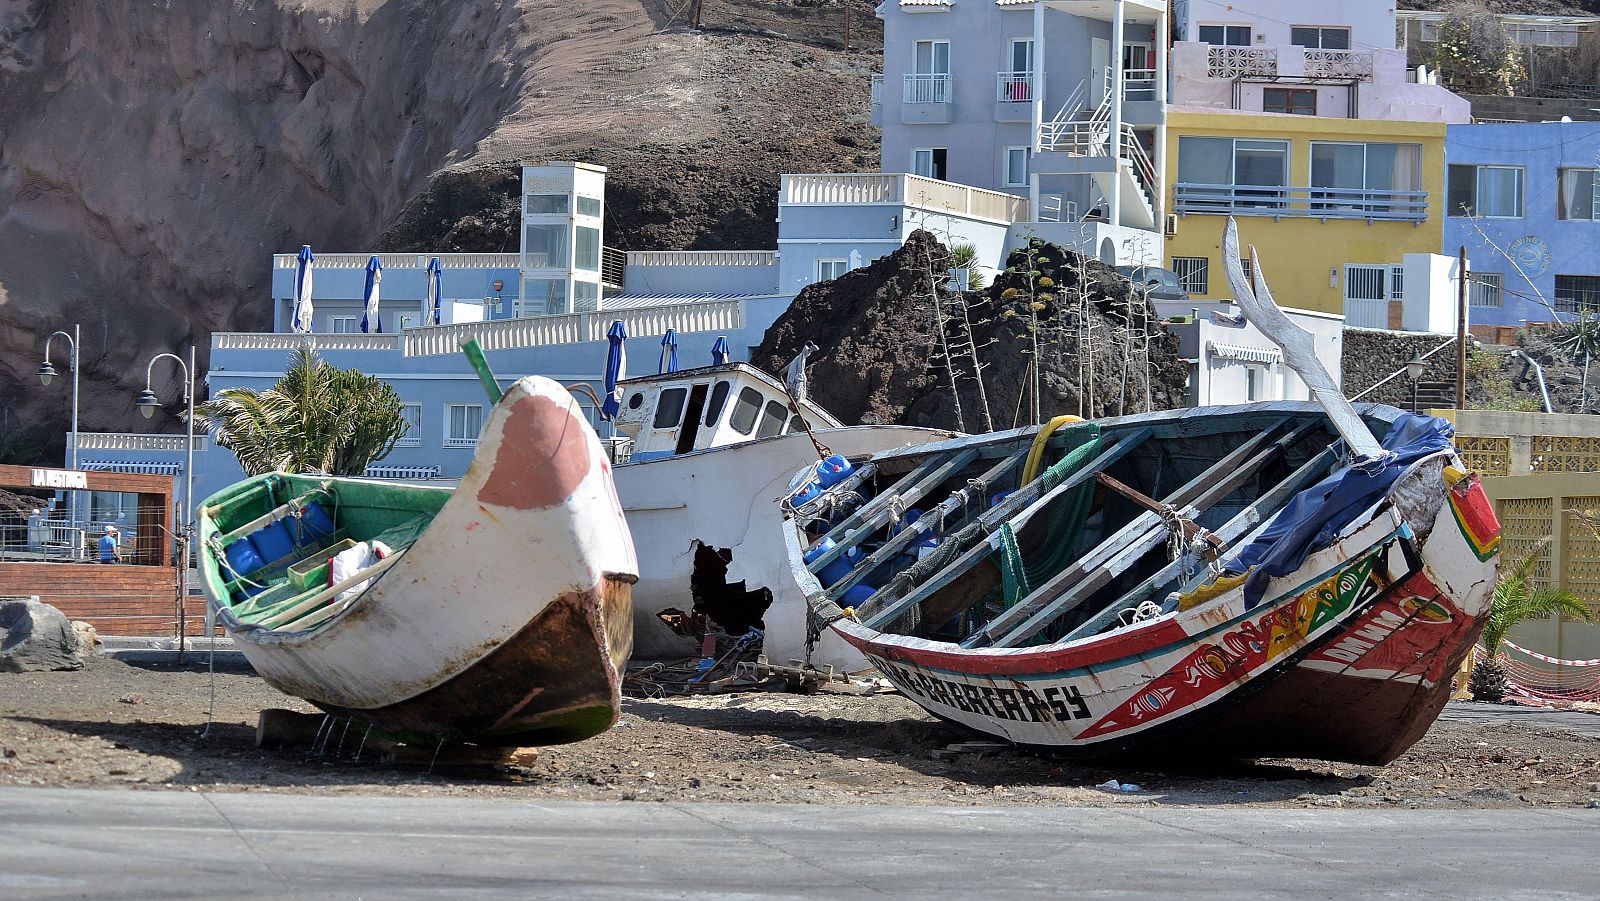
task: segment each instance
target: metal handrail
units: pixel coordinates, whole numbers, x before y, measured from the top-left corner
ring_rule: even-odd
[[[1427,220],[1428,191],[1371,190],[1305,186],[1263,186],[1206,184],[1181,182],[1175,185],[1175,212],[1182,214],[1218,214],[1264,216],[1276,218],[1302,218],[1421,222]]]
[[[996,101],[1004,103],[1016,103],[1031,102],[1034,98],[1035,87],[1042,88],[1044,80],[1044,73],[1001,71],[997,73],[997,88]]]

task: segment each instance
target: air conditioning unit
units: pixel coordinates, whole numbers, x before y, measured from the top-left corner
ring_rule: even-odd
[[[1178,216],[1175,214],[1165,214],[1164,219],[1164,235],[1167,237],[1173,237],[1177,235],[1178,221]]]

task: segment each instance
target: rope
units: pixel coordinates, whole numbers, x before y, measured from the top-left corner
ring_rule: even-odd
[[[1007,609],[1032,592],[1028,582],[1026,567],[1010,523],[1006,522],[999,528],[1001,574],[1002,578],[1002,596]]]

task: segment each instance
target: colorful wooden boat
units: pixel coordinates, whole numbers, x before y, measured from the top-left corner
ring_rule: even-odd
[[[637,563],[603,449],[567,390],[551,380],[529,376],[511,386],[489,414],[472,463],[455,490],[311,475],[269,474],[248,479],[208,499],[199,511],[202,583],[217,619],[257,671],[276,688],[340,715],[349,715],[402,735],[498,745],[552,744],[580,740],[608,729],[618,716],[620,677],[632,645],[631,587],[637,579]],[[391,549],[383,559],[331,584],[330,557],[361,542],[376,541]]]
[[[1245,282],[1235,248],[1229,267],[1236,295],[1254,324],[1278,342],[1319,400],[1194,409],[1018,430],[875,455],[860,467],[867,477],[839,486],[865,502],[835,496],[818,506],[790,504],[785,533],[793,587],[807,598],[815,634],[829,628],[862,651],[900,690],[936,716],[1021,745],[1094,756],[1140,747],[1170,758],[1289,756],[1381,764],[1401,754],[1427,730],[1448,698],[1450,681],[1486,623],[1496,568],[1500,528],[1477,476],[1468,474],[1450,442],[1450,423],[1379,406],[1352,409],[1294,334],[1286,334],[1263,283]]]

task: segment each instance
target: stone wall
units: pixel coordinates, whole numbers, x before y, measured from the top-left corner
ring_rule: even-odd
[[[1353,398],[1391,374],[1404,368],[1404,364],[1416,354],[1423,354],[1445,342],[1448,338],[1433,334],[1346,328],[1343,335],[1342,386],[1346,396]],[[1441,385],[1448,386],[1453,396],[1457,367],[1457,354],[1453,348],[1440,351],[1429,358],[1421,380],[1423,406],[1431,405],[1429,394],[1438,392]],[[1360,401],[1386,403],[1408,410],[1411,402],[1411,382],[1403,373],[1371,393],[1361,397]]]

